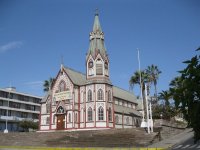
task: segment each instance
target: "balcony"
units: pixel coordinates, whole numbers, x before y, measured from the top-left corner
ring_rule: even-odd
[[[22,118],[14,116],[0,116],[0,120],[4,120],[13,121],[17,121],[15,122],[25,120],[32,121],[36,122],[40,120],[36,119],[28,118]]]

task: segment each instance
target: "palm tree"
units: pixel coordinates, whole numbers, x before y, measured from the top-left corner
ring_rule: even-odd
[[[159,94],[159,98],[160,100],[164,100],[164,103],[161,105],[162,109],[163,118],[165,119],[169,119],[170,121],[170,118],[175,116],[177,113],[177,111],[174,106],[170,104],[170,99],[172,98],[172,94],[171,92],[167,90],[168,91],[163,91],[160,93]]]
[[[148,77],[145,71],[140,71],[142,72],[136,71],[135,73],[134,71],[133,77],[132,75],[129,81],[129,82],[131,89],[136,85],[140,85],[141,89],[142,89],[143,103],[143,107],[145,112],[146,112],[146,108],[145,95],[145,83],[149,82],[148,81]],[[141,86],[140,83],[140,74],[141,72]]]
[[[153,83],[154,85],[155,95],[154,93],[156,100],[156,104],[157,102],[157,83],[159,76],[159,74],[163,73],[158,69],[158,67],[152,64],[151,66],[148,66],[146,70],[145,70],[148,76],[149,82]]]
[[[160,100],[164,100],[165,103],[164,104],[167,108],[170,104],[169,100],[171,99],[171,95],[169,91],[165,91],[161,90],[163,91],[159,93],[159,98]]]
[[[49,80],[45,80],[43,85],[44,89],[43,90],[44,92],[48,92],[49,91],[54,80],[54,78],[50,77]]]

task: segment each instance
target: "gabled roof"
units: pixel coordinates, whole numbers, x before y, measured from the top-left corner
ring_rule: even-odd
[[[81,72],[76,71],[70,68],[64,67],[64,69],[67,74],[72,81],[75,85],[79,85],[79,86],[87,84],[86,83],[86,75],[81,73]]]
[[[134,109],[129,108],[117,105],[114,105],[115,112],[122,113],[122,114],[126,114],[130,115],[139,116],[139,117],[143,115],[142,114],[136,110]]]
[[[129,92],[125,90],[115,86],[113,86],[113,96],[118,98],[132,102],[137,104],[137,100],[136,96],[132,93]]]

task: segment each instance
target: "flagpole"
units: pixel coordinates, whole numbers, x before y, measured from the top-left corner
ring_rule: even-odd
[[[142,101],[142,122],[144,122],[144,108],[143,103],[144,105],[143,100],[142,87],[143,89],[141,81],[141,75],[140,62],[140,57],[139,50],[137,47],[138,55],[138,63],[139,67],[140,81],[140,98]]]

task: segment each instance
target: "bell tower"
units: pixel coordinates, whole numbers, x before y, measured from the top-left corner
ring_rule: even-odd
[[[111,84],[109,77],[109,60],[104,43],[104,34],[101,28],[100,22],[99,19],[99,15],[97,11],[95,14],[95,15],[93,27],[93,30],[90,32],[89,37],[90,42],[88,52],[86,58],[86,73],[87,81],[90,83],[106,83]]]

